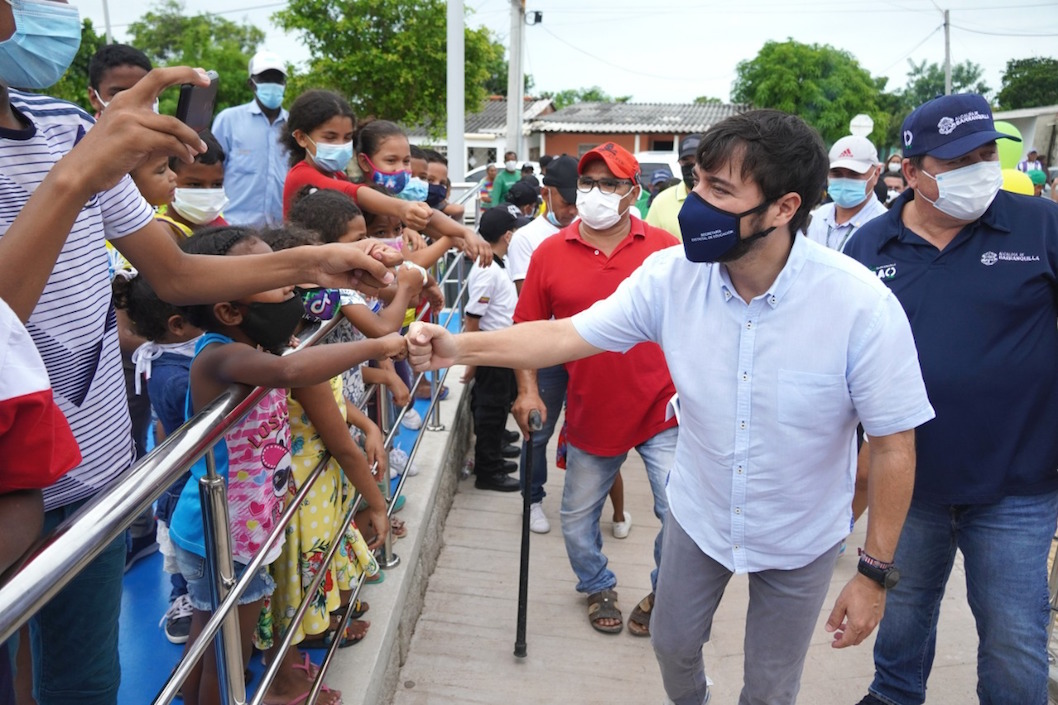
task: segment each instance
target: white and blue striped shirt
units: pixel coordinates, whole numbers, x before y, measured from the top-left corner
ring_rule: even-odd
[[[580,335],[594,347],[623,352],[644,340],[660,344],[679,396],[680,430],[674,467],[668,481],[669,510],[692,539],[710,557],[736,573],[802,568],[848,535],[855,475],[855,430],[859,420],[869,435],[882,436],[912,429],[933,418],[907,317],[893,294],[872,273],[849,258],[798,235],[785,266],[767,292],[745,303],[737,293],[724,265],[691,263],[679,247],[655,253],[609,297],[571,319]]]
[[[46,510],[91,496],[128,468],[135,457],[111,297],[105,239],[115,241],[146,226],[153,216],[150,208],[127,175],[116,187],[91,197],[78,215],[27,327],[45,362],[55,396],[78,441],[83,458],[82,463],[44,492]],[[54,164],[73,148],[94,122],[90,116],[75,105],[49,97],[9,90],[11,105],[30,126],[21,130],[0,129],[0,237],[7,230]]]

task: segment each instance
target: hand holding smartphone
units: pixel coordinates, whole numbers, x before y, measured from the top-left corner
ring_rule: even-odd
[[[211,127],[218,87],[219,75],[214,71],[210,70],[205,73],[210,80],[209,86],[199,86],[191,84],[182,84],[175,116],[198,133]]]

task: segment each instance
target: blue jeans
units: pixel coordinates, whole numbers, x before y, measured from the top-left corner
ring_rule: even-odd
[[[1049,615],[1047,559],[1058,516],[1058,491],[1040,495],[1007,497],[994,504],[953,506],[912,500],[894,560],[903,574],[898,586],[889,592],[874,651],[876,674],[869,691],[884,702],[896,705],[919,705],[925,701],[926,686],[935,654],[938,619],[942,596],[958,548],[964,555],[969,605],[975,617],[979,636],[977,694],[982,705],[1047,705],[1047,626]]]
[[[608,569],[606,556],[602,552],[602,539],[599,524],[602,509],[609,491],[628,453],[608,457],[589,454],[569,444],[567,455],[567,470],[560,512],[563,534],[568,557],[578,580],[576,590],[589,595],[615,586],[617,582],[614,573]],[[666,489],[667,479],[674,461],[678,430],[675,426],[657,434],[635,447],[645,464],[654,499],[654,511],[663,526],[668,512]],[[652,589],[656,586],[657,568],[660,563],[662,531],[659,531],[654,544],[655,567],[651,574]]]
[[[118,651],[119,619],[125,556],[125,538],[123,533],[111,543],[30,621],[34,679],[33,695],[39,705],[116,705],[121,674]],[[49,532],[88,500],[82,501],[45,512],[44,532]]]
[[[547,418],[541,430],[533,433],[531,443],[533,477],[530,495],[530,503],[540,503],[546,495],[544,488],[548,476],[547,445],[554,432],[557,420],[560,415],[565,398],[568,376],[564,365],[553,366],[537,370],[537,382],[540,396],[545,405]],[[525,490],[525,481],[527,454],[527,444],[523,444],[520,466],[520,478],[523,495]]]

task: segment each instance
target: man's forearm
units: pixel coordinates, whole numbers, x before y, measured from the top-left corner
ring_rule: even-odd
[[[915,465],[914,430],[891,435],[869,438],[870,464],[868,479],[868,523],[864,549],[869,555],[881,561],[892,561],[913,493]]]
[[[584,340],[576,330],[570,319],[524,322],[503,330],[457,335],[458,347],[457,363],[470,365],[507,367],[518,370],[532,368],[546,367],[586,357],[603,351]]]
[[[515,369],[515,375],[518,394],[520,395],[531,392],[538,393],[537,373],[537,369]]]

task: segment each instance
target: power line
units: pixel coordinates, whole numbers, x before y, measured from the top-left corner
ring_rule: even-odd
[[[906,59],[936,34],[944,25],[938,25],[911,49],[890,65],[881,71],[882,74],[886,74],[895,66]]]
[[[1002,32],[975,29],[964,26],[952,24],[951,27],[976,34],[1005,37],[1057,37],[1058,33],[1033,33],[1029,32],[1023,33],[1006,31]]]

